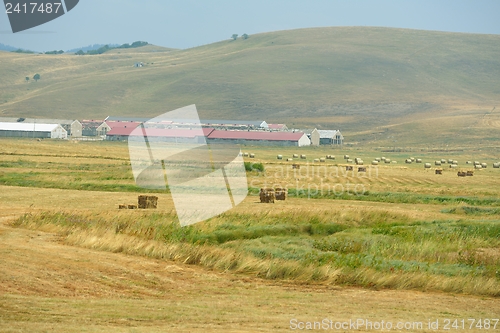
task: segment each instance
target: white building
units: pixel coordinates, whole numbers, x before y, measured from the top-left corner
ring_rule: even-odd
[[[66,139],[68,138],[68,133],[61,125],[57,124],[28,123],[18,123],[0,122],[0,137],[14,137],[37,138]]]

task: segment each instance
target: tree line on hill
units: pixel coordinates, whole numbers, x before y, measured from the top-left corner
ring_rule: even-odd
[[[86,52],[85,53],[82,49],[74,53],[77,55],[91,55],[102,54],[110,50],[117,49],[122,49],[135,48],[142,47],[150,44],[147,43],[149,42],[137,41],[130,44],[126,43],[116,47],[112,47],[108,45],[105,45],[95,50],[90,50]]]

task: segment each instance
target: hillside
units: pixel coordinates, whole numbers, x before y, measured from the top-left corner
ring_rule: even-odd
[[[108,115],[154,116],[185,105],[196,104],[201,116],[205,118],[262,119],[272,122],[285,122],[290,127],[340,128],[351,141],[374,145],[403,145],[410,144],[443,145],[457,141],[464,143],[497,144],[500,125],[499,101],[500,97],[500,36],[435,32],[384,28],[338,27],[291,30],[253,35],[248,39],[229,40],[185,50],[170,50],[152,46],[131,50],[117,50],[97,56],[0,54],[0,115],[12,115],[46,117],[102,118]],[[42,76],[39,82],[25,83],[25,76],[32,77],[36,72]],[[146,67],[134,68],[136,62],[144,62]]]

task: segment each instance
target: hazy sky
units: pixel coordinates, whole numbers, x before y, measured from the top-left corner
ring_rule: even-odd
[[[91,44],[128,43],[139,40],[166,47],[188,48],[227,39],[234,33],[247,34],[299,28],[333,26],[379,26],[443,31],[500,34],[500,0],[305,0],[202,0],[80,0],[78,6],[65,15],[51,22],[24,32],[12,34],[4,9],[0,13],[0,43],[37,51],[66,50]]]

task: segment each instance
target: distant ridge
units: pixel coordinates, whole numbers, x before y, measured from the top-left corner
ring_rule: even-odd
[[[20,49],[9,45],[7,45],[0,43],[0,50],[5,51],[11,52]]]
[[[121,45],[119,44],[93,44],[91,45],[90,45],[83,47],[71,49],[66,51],[68,53],[74,53],[80,51],[78,50],[82,50],[84,52],[90,51],[92,50],[96,50],[107,45],[110,47],[116,47]]]

